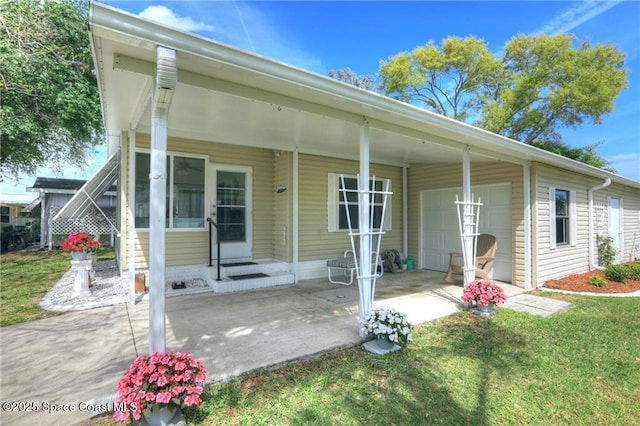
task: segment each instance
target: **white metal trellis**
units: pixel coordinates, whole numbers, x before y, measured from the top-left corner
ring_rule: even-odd
[[[92,235],[113,235],[114,229],[112,225],[116,219],[116,212],[115,208],[103,208],[104,212],[91,211],[81,220],[66,220],[68,219],[55,220],[54,217],[62,207],[49,207],[48,211],[45,217],[45,222],[41,226],[48,226],[47,234],[48,244],[51,248],[54,236],[59,236],[62,242],[71,232],[80,230],[85,231]]]
[[[340,175],[340,190],[343,195],[346,216],[349,229],[349,236],[357,275],[359,291],[359,316],[362,321],[367,313],[371,310],[375,293],[376,280],[380,276],[379,269],[383,267],[380,261],[380,248],[382,237],[384,233],[384,221],[388,196],[392,194],[389,190],[390,181],[386,180],[385,190],[379,191],[375,190],[375,174],[369,182],[369,187],[364,189],[360,188],[360,180],[357,176],[358,188],[354,190],[345,188],[344,175]],[[369,225],[368,230],[362,230],[363,226],[358,226],[358,230],[354,232],[349,208],[348,193],[358,193],[358,205],[360,206],[361,195],[366,195],[370,201],[369,206]],[[375,201],[377,195],[382,195],[382,210],[378,229],[373,227],[375,218],[374,211],[376,205]],[[359,221],[362,220],[363,214],[359,214]],[[358,247],[355,242],[355,237],[358,237]],[[375,243],[375,250],[372,249]]]
[[[477,242],[480,207],[483,205],[479,196],[477,203],[474,199],[473,193],[470,200],[466,201],[459,201],[457,194],[455,203],[457,208],[458,218],[463,257],[464,282],[464,286],[466,286],[475,279],[475,272],[476,266],[475,261],[477,250]]]

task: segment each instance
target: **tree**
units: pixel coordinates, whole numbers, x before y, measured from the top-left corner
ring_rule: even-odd
[[[21,173],[33,174],[38,167],[47,164],[57,165],[68,164],[83,165],[86,152],[102,140],[102,126],[99,96],[87,31],[88,17],[87,3],[80,0],[43,1],[37,0],[4,0],[0,5],[0,176],[10,175],[15,176]]]
[[[498,61],[490,54],[485,43],[475,37],[463,38],[451,37],[442,41],[442,51],[431,42],[410,52],[402,52],[382,64],[379,71],[381,82],[380,89],[387,95],[405,102],[420,102],[431,111],[463,121],[467,121],[474,111],[476,102],[475,98],[490,81],[495,80],[500,68]]]
[[[374,77],[369,75],[359,76],[355,73],[349,68],[347,68],[334,71],[332,70],[328,72],[329,77],[336,79],[343,82],[363,89],[373,91],[375,90]]]
[[[541,36],[518,35],[506,44],[501,57],[494,57],[484,42],[474,37],[464,39],[451,37],[444,40],[440,50],[432,42],[411,52],[402,52],[382,63],[379,72],[381,83],[379,88],[383,93],[406,102],[420,102],[428,109],[528,144],[534,145],[601,168],[610,164],[596,153],[597,143],[581,149],[572,149],[563,142],[559,130],[564,127],[575,128],[587,121],[599,124],[603,115],[612,111],[615,99],[627,84],[627,72],[624,68],[624,54],[608,44],[577,43],[572,35]]]

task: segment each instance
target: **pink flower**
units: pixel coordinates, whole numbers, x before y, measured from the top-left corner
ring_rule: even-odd
[[[169,382],[166,376],[162,375],[161,374],[158,378],[157,382],[157,386],[162,387],[166,385]]]
[[[168,403],[170,402],[172,397],[171,392],[164,391],[164,392],[159,392],[156,398],[156,402],[161,403]]]
[[[124,422],[128,420],[130,416],[130,412],[128,411],[118,411],[114,413],[114,418],[115,420],[120,422]]]
[[[463,291],[462,301],[467,302],[475,301],[479,306],[487,306],[491,303],[498,304],[506,302],[507,298],[501,287],[488,280],[477,280],[468,284]]]
[[[161,353],[157,352],[147,356],[138,356],[130,366],[117,385],[119,402],[126,402],[130,410],[114,413],[114,419],[118,421],[128,421],[132,417],[137,420],[141,417],[143,411],[153,402],[186,406],[196,405],[202,402],[199,396],[203,391],[202,386],[184,386],[193,384],[195,378],[197,385],[206,381],[207,371],[203,364],[188,353]]]
[[[192,374],[190,370],[185,370],[182,375],[182,380],[186,382],[190,380]]]
[[[185,398],[184,403],[185,406],[191,406],[199,404],[201,401],[201,400],[198,395],[192,394],[194,395],[189,395]]]

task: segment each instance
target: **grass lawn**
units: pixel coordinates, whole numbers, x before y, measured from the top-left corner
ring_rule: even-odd
[[[59,315],[59,313],[49,312],[41,308],[39,304],[41,299],[60,279],[70,267],[70,254],[59,250],[49,251],[30,251],[2,253],[0,264],[0,307],[0,326],[4,326]],[[114,259],[114,251],[110,247],[98,251],[98,260]]]
[[[602,298],[568,297],[546,294],[550,297],[563,297],[575,305],[570,310],[550,318],[536,317],[499,308],[496,316],[489,318],[463,313],[416,327],[414,342],[399,352],[381,356],[369,354],[359,347],[323,356],[317,360],[287,366],[276,371],[262,371],[208,387],[205,404],[185,412],[190,423],[224,425],[284,424],[289,425],[413,425],[422,424],[455,425],[469,424],[484,425],[592,425],[597,424],[620,425],[640,424],[640,304],[638,298]]]
[[[450,425],[558,425],[640,425],[640,299],[634,298],[583,297],[543,293],[548,297],[564,298],[574,304],[569,310],[546,319],[500,308],[494,317],[479,317],[466,312],[418,326],[414,331],[414,342],[401,351],[383,356],[372,355],[359,347],[338,351],[307,362],[289,364],[275,371],[257,371],[226,382],[206,387],[204,404],[184,411],[189,424],[224,425],[416,425],[427,424]],[[39,300],[59,279],[69,267],[69,254],[58,251],[2,254],[1,311],[2,326],[54,315],[39,308]],[[99,259],[113,258],[113,250],[101,251]],[[114,424],[110,417],[95,420],[93,424]]]

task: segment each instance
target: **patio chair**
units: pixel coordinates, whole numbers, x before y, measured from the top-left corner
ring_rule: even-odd
[[[351,285],[353,281],[356,270],[354,255],[352,250],[348,249],[343,254],[342,258],[327,260],[327,272],[329,281],[334,284]],[[382,260],[376,251],[372,251],[372,275],[377,278],[382,276],[384,272],[383,269]],[[336,279],[334,274],[338,270],[344,278],[344,280]]]
[[[480,234],[477,238],[477,249],[475,265],[476,265],[475,276],[487,280],[489,279],[489,273],[493,265],[497,248],[497,241],[495,236],[488,234]],[[463,257],[463,253],[450,253],[450,262],[445,281],[452,283],[456,281],[452,278],[452,274],[464,274]]]

